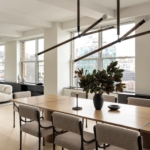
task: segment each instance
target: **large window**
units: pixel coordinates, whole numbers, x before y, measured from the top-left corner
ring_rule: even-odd
[[[98,48],[98,33],[90,35],[83,37],[82,37],[78,39],[73,42],[73,59],[75,59],[88,53]],[[93,70],[93,68],[99,69],[98,68],[98,53],[97,53],[95,54],[94,54],[80,61],[77,61],[79,62],[73,64],[73,77],[74,75],[74,71],[78,69],[79,68],[83,68],[89,72],[90,74]],[[75,85],[75,80],[72,80],[72,84]],[[75,36],[78,34],[76,33],[75,32],[73,36]]]
[[[118,66],[122,69],[124,69],[123,78],[123,83],[127,84],[126,85],[126,87],[125,91],[129,91],[134,92],[135,90],[135,39],[130,39],[114,45],[102,51],[102,68],[105,69],[111,61],[118,61]],[[103,46],[114,41],[114,39],[117,39],[116,30],[117,29],[111,29],[113,30],[104,31],[102,34],[102,46]],[[120,29],[121,29],[121,34],[120,36],[124,35],[128,30],[135,26],[133,25],[135,24],[125,24],[127,25],[122,25]],[[135,34],[134,32],[131,34]]]
[[[101,70],[106,68],[112,61],[118,61],[118,66],[123,69],[125,70],[123,74],[123,82],[126,83],[126,87],[125,91],[129,91],[134,92],[135,90],[135,39],[130,39],[114,45],[110,47],[105,49],[101,52],[96,53],[84,59],[72,64],[72,86],[75,86],[75,81],[73,78],[75,69],[82,68],[83,68],[89,72],[93,71],[93,69],[97,69]],[[98,33],[80,38],[73,42],[73,49],[72,53],[73,59],[75,59],[97,49],[99,47],[101,47],[114,41],[118,38],[116,29],[112,29],[103,32],[99,34]],[[121,26],[121,36],[123,35],[136,24],[132,23],[130,24],[125,24]],[[75,32],[74,37],[76,34]],[[131,33],[134,34],[134,33],[135,32]]]
[[[0,45],[0,80],[4,80],[4,71],[5,67],[4,69],[5,59],[5,46],[4,45]]]
[[[44,56],[42,55],[35,57],[35,54],[44,50],[44,39],[42,38],[38,38],[40,39],[36,39],[25,41],[22,42],[22,57],[21,62],[22,74],[22,78],[25,78],[26,80],[26,82],[33,83],[43,83],[44,81]]]

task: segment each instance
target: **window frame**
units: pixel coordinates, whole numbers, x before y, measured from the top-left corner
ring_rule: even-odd
[[[25,63],[35,63],[35,72],[34,70],[35,74],[35,83],[33,82],[25,82],[28,83],[35,84],[39,83],[39,77],[38,79],[39,75],[38,77],[39,65],[38,67],[39,62],[43,62],[44,64],[44,57],[43,60],[39,60],[39,58],[37,57],[35,57],[35,60],[31,61],[23,61],[22,57],[23,51],[23,42],[25,42],[35,40],[35,54],[39,53],[38,42],[39,39],[43,39],[44,41],[44,37],[36,37],[38,38],[29,39],[20,41],[21,43],[21,49],[20,58],[21,62],[20,60],[20,65],[21,69],[20,67],[21,73],[20,73],[23,80],[23,66],[22,68],[24,62]]]
[[[82,60],[98,60],[98,69],[101,70],[102,70],[103,66],[102,66],[103,64],[103,60],[106,59],[120,59],[131,58],[135,59],[136,62],[136,53],[135,56],[127,56],[111,57],[102,57],[102,51],[99,51],[98,53],[98,57],[96,58],[85,58]],[[72,41],[71,44],[71,74],[70,72],[71,76],[70,75],[71,83],[71,87],[74,87],[73,82],[73,67],[74,63],[73,65],[74,61],[73,56],[73,52],[74,50],[72,49],[75,49],[74,43],[76,42]],[[101,47],[102,47],[102,32],[98,32],[98,46]],[[109,24],[111,25],[106,25],[101,27],[95,28],[93,29],[96,30],[97,30],[109,27],[111,26],[115,26],[117,24]],[[121,23],[121,25],[124,25],[136,23],[134,21],[130,21],[130,22]],[[76,30],[75,32],[71,32],[71,36],[74,37],[74,33],[76,33]],[[123,91],[126,92],[134,93],[136,91],[132,92],[134,91]],[[136,70],[136,65],[135,67],[135,72]]]

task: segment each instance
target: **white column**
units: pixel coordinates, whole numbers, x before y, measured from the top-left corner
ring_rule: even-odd
[[[48,52],[44,54],[44,94],[63,94],[63,87],[67,87],[70,86],[70,54],[71,48],[70,43],[68,43],[63,46],[59,47]],[[44,37],[45,49],[49,48],[61,42],[70,38],[70,32],[66,31],[63,31],[61,27],[61,24],[56,23],[52,29],[46,29],[44,32]]]
[[[5,78],[4,76],[5,81],[12,82],[17,82],[17,77],[19,73],[19,69],[20,55],[20,47],[19,49],[20,42],[16,41],[11,41],[13,42],[7,42],[5,45]]]
[[[136,70],[135,68],[136,74],[136,94],[143,94],[150,95],[150,34],[149,34],[139,37],[136,38]],[[136,29],[136,33],[144,32],[145,31],[150,30],[150,22],[146,22],[145,24],[141,26],[137,31]],[[145,17],[140,17],[136,19],[136,23],[137,23],[143,19]]]

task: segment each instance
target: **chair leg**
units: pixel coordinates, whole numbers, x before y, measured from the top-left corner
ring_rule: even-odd
[[[87,118],[86,120],[86,129],[88,127]]]
[[[26,117],[25,119],[25,124],[26,122]]]
[[[20,131],[20,150],[22,150],[22,131]]]
[[[13,111],[13,128],[15,128],[15,111]]]
[[[41,137],[39,137],[39,150],[41,150]]]
[[[42,110],[42,115],[44,121],[44,110]]]
[[[55,150],[55,144],[53,142],[53,150]]]
[[[82,118],[82,122],[84,126],[84,118]]]
[[[63,150],[64,150],[63,146],[62,149]]]
[[[98,150],[98,146],[97,141],[95,142],[96,146],[96,150]]]
[[[43,136],[43,146],[45,146],[45,140]]]

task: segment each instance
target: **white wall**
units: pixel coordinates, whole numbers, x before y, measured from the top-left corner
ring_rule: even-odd
[[[150,95],[150,34],[149,34],[147,35],[146,35],[136,38],[136,94],[141,94]],[[150,30],[150,22],[146,22],[145,24],[141,26],[137,31],[136,29],[136,33],[143,32],[149,30]],[[141,17],[136,19],[136,23],[137,23],[143,19],[143,17]]]
[[[7,42],[5,45],[5,78],[4,76],[5,81],[16,82],[17,82],[17,77],[19,72],[18,68],[19,70],[19,58],[17,54],[19,50],[19,43],[16,41],[12,41],[14,42]]]

